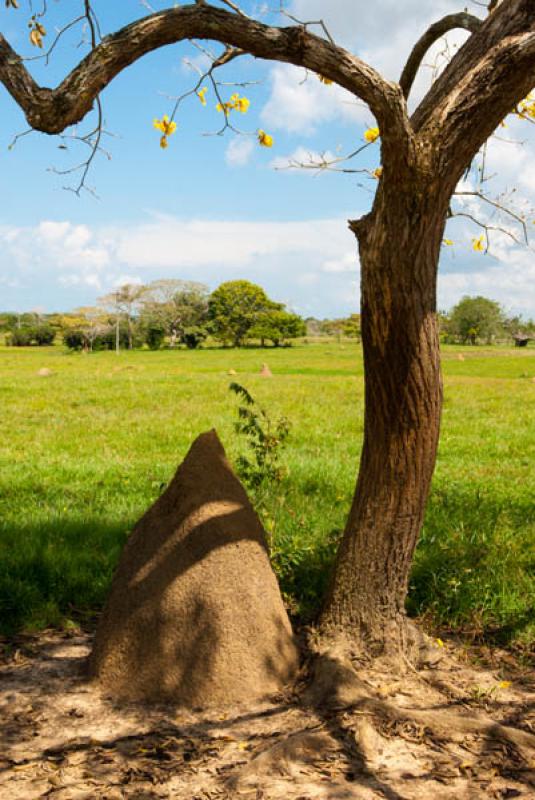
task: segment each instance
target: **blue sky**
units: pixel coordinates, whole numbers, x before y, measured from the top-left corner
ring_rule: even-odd
[[[0,309],[52,311],[90,304],[117,284],[171,277],[199,280],[213,288],[226,279],[245,278],[262,284],[270,294],[305,315],[336,316],[358,311],[359,268],[355,241],[345,222],[367,211],[376,183],[369,174],[342,175],[281,169],[292,157],[304,161],[318,153],[343,154],[361,144],[364,130],[374,121],[369,112],[336,86],[323,86],[317,78],[289,66],[238,59],[218,74],[222,82],[255,82],[246,88],[221,87],[223,95],[237,90],[251,100],[250,110],[236,120],[247,135],[211,135],[222,123],[209,87],[206,108],[193,96],[181,106],[177,117],[178,127],[166,150],[161,150],[151,120],[171,111],[174,97],[191,88],[197,76],[187,60],[202,69],[206,57],[187,42],[150,55],[121,75],[102,95],[108,135],[104,143],[112,158],[98,157],[87,180],[100,199],[84,192],[80,198],[61,188],[76,185],[76,175],[59,176],[50,170],[70,168],[83,153],[75,142],[31,133],[8,151],[10,140],[26,128],[25,119],[4,90],[0,90],[0,190],[4,199],[0,213]],[[414,41],[429,22],[460,7],[452,0],[438,0],[422,11],[420,0],[377,0],[373,5],[346,0],[292,0],[290,7],[300,18],[324,18],[336,39],[395,79]],[[533,253],[497,236],[490,257],[473,253],[470,240],[480,232],[471,222],[454,219],[447,234],[456,244],[444,249],[439,284],[439,307],[448,308],[464,294],[483,294],[501,302],[507,310],[535,317]],[[489,169],[501,172],[494,191],[515,187],[529,205],[534,195],[533,137],[529,125],[514,121],[489,148]],[[48,67],[33,61],[30,68],[41,83],[54,86],[85,52],[79,28],[67,36]],[[28,41],[28,3],[22,0],[18,11],[0,8],[0,29],[22,55],[36,55]],[[140,0],[117,3],[95,0],[94,5],[105,33],[149,12]],[[45,21],[49,34],[77,14],[82,2],[54,2]],[[379,164],[379,144],[374,144],[351,166],[369,171]],[[253,133],[260,127],[274,136],[273,149],[260,148]],[[430,79],[431,69],[424,70],[415,94],[421,95]],[[262,3],[244,2],[244,9],[262,14]],[[150,0],[155,11],[172,4]],[[450,38],[451,48],[462,41],[463,33]],[[83,134],[92,122],[88,119],[77,131]]]

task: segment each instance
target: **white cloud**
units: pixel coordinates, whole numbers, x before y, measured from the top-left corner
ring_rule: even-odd
[[[131,229],[119,228],[105,231],[118,262],[136,268],[160,269],[164,268],[203,267],[218,264],[235,271],[253,263],[258,258],[282,253],[302,255],[324,253],[347,237],[344,224],[339,220],[326,220],[295,222],[250,222],[215,220],[196,220],[186,221],[163,216],[152,222],[143,224]]]
[[[450,266],[439,274],[438,285],[439,308],[448,309],[454,305],[465,295],[481,295],[499,302],[508,312],[521,313],[528,317],[535,317],[535,293],[532,289],[535,284],[535,262],[533,250],[512,244],[508,237],[495,235],[492,246],[492,255],[486,256],[480,255],[473,258],[470,268],[456,270]]]
[[[32,229],[17,227],[0,229],[0,241],[17,261],[25,265],[37,264],[44,260],[53,259],[58,269],[71,268],[88,268],[100,270],[109,264],[109,252],[97,242],[88,227],[84,225],[74,225],[69,222],[60,222],[45,220]]]
[[[56,306],[60,296],[53,287],[63,288],[61,297],[73,296],[72,303],[60,300],[63,308],[92,303],[97,296],[120,284],[145,282],[162,277],[176,277],[204,281],[213,288],[226,279],[245,278],[261,284],[276,299],[283,297],[292,305],[318,316],[336,316],[358,310],[358,284],[360,272],[356,243],[342,218],[299,221],[269,221],[185,220],[161,215],[145,222],[102,227],[78,226],[68,222],[45,221],[28,228],[0,228],[0,283],[3,292],[18,291],[25,297],[24,307],[45,301]],[[480,294],[497,300],[509,311],[535,317],[535,293],[529,290],[535,283],[535,260],[531,251],[511,244],[504,236],[494,236],[492,258],[471,252],[470,241],[473,233],[468,223],[458,221],[459,228],[455,237],[456,246],[445,250],[439,277],[439,307],[448,309],[464,295]]]
[[[304,70],[288,64],[276,64],[270,71],[271,94],[261,113],[262,122],[271,130],[283,130],[304,135],[312,135],[320,124],[336,120],[344,120],[356,122],[364,122],[373,120],[367,107],[347,91],[336,85],[325,85],[312,73],[307,74]]]
[[[237,137],[230,140],[225,153],[225,159],[228,164],[232,166],[243,166],[249,163],[250,160],[254,151],[254,142],[251,138],[241,137]]]
[[[57,304],[59,295],[54,295],[54,287],[60,287],[74,298],[72,305],[94,302],[95,296],[124,283],[148,282],[161,277],[177,277],[202,281],[213,287],[225,280],[244,278],[262,284],[275,299],[285,297],[292,306],[301,307],[307,299],[315,314],[325,314],[330,307],[338,309],[340,302],[340,280],[345,281],[344,275],[331,281],[321,266],[330,259],[342,259],[354,240],[343,219],[308,220],[299,222],[269,221],[183,220],[168,216],[156,216],[145,223],[99,227],[79,227],[63,221],[47,221],[32,227],[0,230],[0,284],[6,283],[14,273],[29,287],[24,292],[25,306],[43,298],[44,288]],[[353,296],[348,310],[355,310],[356,304]]]
[[[97,273],[86,273],[79,275],[73,274],[60,276],[58,280],[59,284],[66,287],[89,287],[101,291],[103,286],[101,276]]]
[[[358,270],[360,270],[360,265],[357,250],[355,245],[355,249],[344,254],[341,258],[335,259],[330,259],[325,261],[322,266],[322,271],[329,273],[334,273],[349,272],[354,273]]]

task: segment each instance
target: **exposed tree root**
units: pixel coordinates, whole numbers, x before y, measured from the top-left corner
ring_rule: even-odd
[[[80,669],[90,639],[48,634],[21,652],[17,650],[2,663],[0,648],[0,709],[2,713],[0,767],[0,796],[9,800],[112,800],[155,800],[167,796],[179,800],[351,800],[499,800],[535,797],[535,678],[519,667],[507,689],[499,689],[500,675],[464,664],[446,654],[438,670],[394,672],[375,661],[352,660],[343,650],[324,650],[316,656],[299,691],[253,708],[193,712],[167,704],[155,707],[119,704],[84,681]]]

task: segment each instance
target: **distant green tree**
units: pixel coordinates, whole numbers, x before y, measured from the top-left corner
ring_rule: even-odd
[[[144,337],[147,344],[151,350],[156,350],[160,349],[165,339],[165,330],[163,326],[157,322],[150,320],[143,330]]]
[[[283,311],[283,305],[270,300],[265,291],[261,287],[246,280],[236,280],[223,283],[212,294],[209,299],[209,315],[211,326],[211,331],[216,339],[237,347],[242,345],[253,328],[267,311]]]
[[[55,329],[45,323],[35,325],[28,325],[16,326],[7,334],[6,343],[12,346],[32,346],[30,345],[44,346],[53,345],[56,334]]]
[[[33,339],[38,346],[49,346],[53,344],[56,336],[56,331],[50,324],[42,324],[37,326],[33,330]]]
[[[306,335],[306,325],[302,318],[297,315],[281,309],[273,309],[259,313],[257,320],[248,332],[248,338],[253,339],[260,339],[263,347],[266,340],[271,341],[274,346],[279,346],[288,342],[288,340]]]
[[[351,338],[359,338],[361,334],[361,319],[360,314],[353,313],[348,317],[344,319],[340,320],[342,328],[342,332],[344,336]]]
[[[19,318],[19,314],[12,312],[0,312],[0,332],[6,332],[12,330],[16,327]]]
[[[478,339],[491,343],[494,337],[503,330],[504,320],[504,315],[500,305],[496,302],[481,296],[473,297],[466,296],[451,310],[448,326],[448,332],[459,338],[464,343],[476,344]]]
[[[16,327],[7,334],[6,339],[6,343],[11,346],[20,347],[32,345],[32,329],[28,327]]]
[[[204,325],[192,325],[192,326],[184,328],[181,334],[180,339],[181,343],[185,344],[188,349],[197,349],[208,336],[208,328]]]
[[[63,336],[63,342],[68,349],[78,351],[90,348],[84,331],[80,329],[70,327],[65,329]]]
[[[320,322],[320,331],[322,335],[331,336],[344,336],[350,338],[359,338],[361,334],[361,319],[360,314],[353,313],[348,317],[333,319],[326,319]]]
[[[143,327],[154,326],[161,326],[173,345],[178,341],[192,349],[198,346],[207,336],[208,308],[208,300],[209,292],[208,287],[201,283],[176,279],[161,279],[153,282],[146,287],[142,300],[141,322]]]

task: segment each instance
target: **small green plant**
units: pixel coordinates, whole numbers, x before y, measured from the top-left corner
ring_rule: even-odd
[[[280,464],[280,453],[286,441],[290,431],[290,423],[284,416],[276,420],[271,419],[266,410],[258,405],[247,389],[236,382],[232,382],[229,386],[229,390],[236,394],[242,402],[238,409],[238,420],[235,424],[235,431],[244,437],[249,451],[248,455],[240,454],[236,460],[237,471],[240,477],[250,489],[257,490],[266,484],[281,481],[285,474],[285,470]]]

